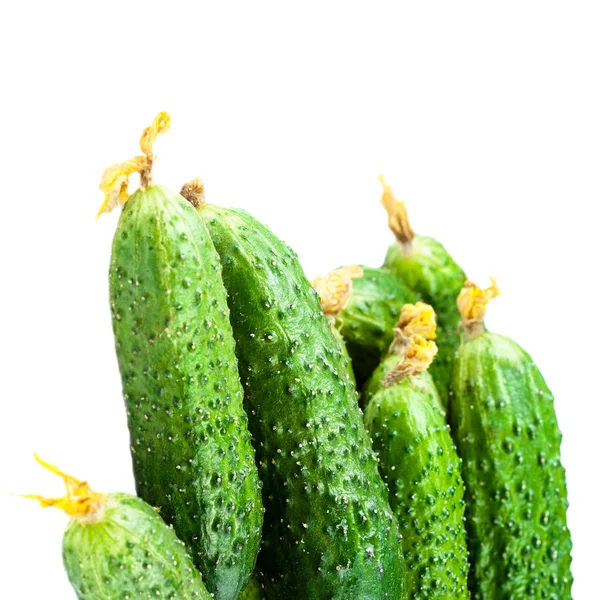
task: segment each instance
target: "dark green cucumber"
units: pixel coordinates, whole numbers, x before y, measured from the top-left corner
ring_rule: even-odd
[[[467,530],[471,560],[470,587],[475,600],[546,598],[565,600],[571,598],[571,541],[566,519],[567,499],[565,473],[560,461],[560,434],[555,413],[553,396],[530,356],[511,339],[484,330],[483,325],[470,317],[467,321],[467,338],[458,350],[453,372],[449,419],[459,454],[462,458],[466,495]]]
[[[252,572],[259,547],[262,521],[261,491],[243,402],[243,393],[238,374],[233,337],[219,259],[206,228],[191,205],[180,196],[161,186],[152,186],[134,193],[124,206],[114,238],[110,271],[110,293],[114,332],[131,437],[131,447],[137,492],[143,499],[160,510],[161,515],[187,545],[210,590],[218,600],[232,600],[238,596]]]
[[[464,510],[464,487],[461,477],[461,465],[446,420],[435,384],[426,369],[431,359],[418,357],[417,365],[411,365],[401,379],[393,383],[386,379],[398,366],[408,364],[402,356],[392,354],[384,359],[366,386],[369,398],[365,411],[365,425],[373,440],[374,449],[379,455],[379,469],[388,486],[390,503],[398,519],[403,536],[402,544],[407,567],[407,589],[409,598],[414,600],[437,599],[468,599],[467,577],[469,568],[465,535]]]
[[[87,484],[63,473],[55,467],[38,459],[41,464],[63,478],[68,490],[67,497],[51,499],[30,495],[45,507],[56,506],[72,517],[63,536],[63,561],[68,577],[80,600],[106,600],[110,599],[139,600],[160,598],[178,600],[211,600],[212,596],[207,590],[183,542],[178,539],[174,531],[161,519],[156,510],[139,498],[125,493],[100,494],[91,490]]]
[[[386,488],[381,479],[340,347],[294,252],[265,227],[243,211],[200,204],[199,211],[207,225],[222,262],[245,397],[252,432],[256,440],[260,475],[264,483],[265,525],[259,562],[269,597],[295,599],[359,599],[404,598],[404,565],[397,523],[389,506]]]
[[[335,319],[335,324],[345,341],[348,353],[351,358],[358,386],[362,386],[387,352],[393,339],[393,329],[399,317],[403,305],[417,301],[417,295],[405,285],[398,277],[383,269],[359,266],[351,277],[350,293],[341,310],[332,315]],[[348,267],[337,270],[343,272]],[[336,270],[331,275],[335,276]]]
[[[447,406],[453,358],[460,343],[458,328],[460,321],[460,315],[456,306],[456,298],[466,280],[465,272],[453,259],[441,243],[430,237],[415,235],[410,228],[403,203],[396,201],[390,188],[384,182],[384,194],[382,201],[391,217],[395,214],[396,220],[390,219],[390,225],[398,240],[389,247],[383,266],[388,269],[408,286],[421,296],[422,300],[433,306],[437,316],[438,330],[437,346],[439,354],[429,370],[438,388],[443,406]]]

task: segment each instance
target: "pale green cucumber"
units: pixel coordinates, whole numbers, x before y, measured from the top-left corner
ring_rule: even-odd
[[[44,506],[56,506],[72,517],[63,536],[62,552],[65,570],[79,600],[147,600],[159,598],[175,600],[211,600],[212,596],[208,592],[184,544],[159,516],[156,510],[139,498],[125,493],[100,494],[91,490],[88,484],[63,473],[55,467],[38,459],[41,464],[63,478],[68,490],[67,497],[51,499],[30,495]]]

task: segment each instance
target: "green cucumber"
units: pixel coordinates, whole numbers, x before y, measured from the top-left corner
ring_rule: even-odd
[[[86,483],[64,474],[52,465],[39,461],[43,465],[62,477],[68,489],[68,495],[63,498],[50,499],[34,496],[44,506],[57,506],[72,517],[63,536],[62,550],[64,567],[79,600],[105,600],[109,599],[138,600],[162,598],[176,600],[211,600],[212,596],[207,590],[183,542],[178,539],[173,529],[166,525],[154,509],[138,497],[123,493],[100,494],[92,491]]]
[[[194,209],[179,195],[158,184],[137,190],[125,203],[114,237],[110,270],[110,299],[115,340],[127,411],[137,495],[156,508],[186,544],[209,589],[217,600],[232,600],[239,595],[254,568],[259,547],[263,516],[260,484],[243,401],[243,391],[238,374],[235,346],[218,255],[205,227]]]
[[[393,328],[399,317],[403,305],[417,300],[416,294],[411,290],[397,277],[383,269],[360,266],[350,266],[335,270],[326,277],[318,278],[313,282],[320,294],[337,294],[337,301],[326,302],[323,308],[326,315],[332,317],[346,344],[347,350],[351,358],[358,385],[362,386],[387,352],[394,336]],[[348,287],[340,285],[349,281]]]
[[[380,459],[380,471],[389,488],[389,499],[403,533],[402,544],[407,567],[407,594],[412,600],[439,599],[468,599],[469,595],[467,586],[468,562],[465,534],[464,511],[464,487],[461,477],[461,465],[449,431],[436,387],[430,374],[425,370],[434,354],[427,355],[427,345],[405,359],[394,353],[385,358],[369,383],[370,397],[365,410],[365,423]],[[393,376],[396,369],[400,375]]]
[[[572,576],[570,570],[572,545],[566,519],[567,499],[565,473],[560,461],[560,433],[555,413],[553,396],[530,356],[511,339],[485,330],[483,323],[486,301],[498,293],[494,285],[487,290],[481,290],[469,282],[459,299],[465,325],[465,340],[458,350],[453,373],[449,420],[458,451],[463,460],[468,538],[471,558],[470,586],[474,600],[545,598],[565,600],[571,598]]]
[[[460,343],[459,331],[460,315],[456,307],[456,298],[467,278],[463,270],[453,259],[441,243],[430,237],[415,235],[410,226],[404,203],[396,200],[390,187],[380,178],[384,186],[382,201],[388,213],[390,227],[398,240],[390,246],[383,265],[420,295],[423,301],[433,306],[437,316],[438,328],[438,355],[429,370],[437,386],[443,405],[447,407],[453,358]]]
[[[185,185],[182,194],[195,204],[207,225],[221,259],[223,271],[251,430],[256,440],[259,471],[264,484],[265,524],[259,562],[269,597],[295,599],[404,599],[404,569],[399,532],[357,403],[356,393],[328,319],[323,315],[317,295],[304,275],[295,253],[262,224],[243,211],[204,204],[199,183]]]

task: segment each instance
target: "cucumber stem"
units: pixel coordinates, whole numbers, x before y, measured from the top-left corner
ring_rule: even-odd
[[[383,192],[381,198],[381,202],[385,209],[388,215],[388,226],[394,234],[399,244],[403,254],[407,255],[412,252],[412,244],[415,234],[410,224],[406,207],[404,202],[397,200],[391,187],[387,184],[383,175],[379,175],[378,179],[381,183],[383,187]]]
[[[488,288],[482,289],[470,280],[466,281],[464,286],[457,299],[457,306],[462,318],[462,325],[469,340],[481,335],[485,331],[484,319],[488,302],[501,294],[496,282],[495,278],[490,278],[491,284]]]
[[[436,329],[435,312],[431,306],[420,301],[415,304],[407,304],[403,306],[400,318],[397,325],[394,329],[395,338],[390,349],[390,354],[398,354],[401,358],[397,365],[388,372],[384,380],[384,386],[388,387],[408,377],[424,372],[430,365],[437,353],[438,349],[434,341],[436,337]]]
[[[97,218],[103,213],[112,211],[116,206],[125,204],[129,196],[128,188],[130,175],[137,172],[140,176],[140,188],[143,190],[152,185],[152,172],[154,160],[153,144],[158,134],[167,132],[170,127],[170,117],[168,113],[160,112],[149,127],[145,129],[139,141],[143,156],[137,156],[124,162],[113,165],[104,171],[99,188],[105,193],[105,199],[97,214]]]
[[[320,299],[321,307],[325,315],[334,319],[340,314],[347,305],[352,293],[352,278],[359,278],[363,276],[363,269],[359,266],[355,265],[352,265],[334,270],[325,276],[320,276],[316,278],[311,282]]]
[[[23,495],[22,497],[38,501],[43,508],[52,506],[60,509],[83,525],[99,522],[102,518],[107,499],[105,495],[92,490],[86,481],[81,481],[63,472],[57,467],[43,460],[34,454],[35,460],[43,467],[62,478],[67,491],[66,496],[55,498],[48,498],[37,495]]]
[[[189,202],[196,208],[198,208],[206,204],[204,185],[202,179],[197,178],[185,184],[181,187],[180,195]]]

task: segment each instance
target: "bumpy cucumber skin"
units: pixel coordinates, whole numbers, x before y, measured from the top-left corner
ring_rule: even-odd
[[[571,598],[571,541],[566,521],[567,497],[565,473],[560,461],[560,434],[555,413],[553,396],[530,356],[511,339],[487,332],[461,345],[454,365],[453,388],[449,409],[450,422],[459,454],[463,461],[468,539],[471,558],[470,586],[474,600],[545,598],[565,600]]]
[[[266,598],[264,591],[262,587],[256,574],[254,574],[250,579],[246,587],[240,596],[238,600],[265,600]]]
[[[357,384],[352,362],[346,343],[342,335],[335,325],[335,322],[332,327],[335,338],[338,342],[342,356],[345,362],[352,385],[356,388]]]
[[[363,267],[363,276],[352,279],[352,292],[348,303],[336,320],[349,352],[359,387],[366,381],[388,350],[393,340],[393,329],[399,319],[402,307],[405,303],[413,303],[417,301],[417,295],[412,291],[397,277],[385,270],[376,268]]]
[[[228,290],[232,322],[251,430],[258,443],[257,450],[266,516],[259,562],[269,598],[346,600],[353,598],[367,600],[405,598],[404,567],[399,533],[364,425],[345,361],[327,318],[322,314],[319,299],[304,274],[295,253],[264,226],[243,211],[205,205],[198,210],[206,222],[222,262],[224,282]]]
[[[403,536],[402,544],[407,567],[407,589],[409,598],[415,600],[468,599],[467,577],[469,568],[465,534],[464,503],[464,486],[461,476],[461,465],[442,409],[436,387],[429,373],[425,372],[387,387],[379,386],[365,408],[365,424],[373,440],[373,446],[380,459],[380,471],[389,488],[390,505],[398,519]],[[398,356],[390,356],[381,363],[382,371],[387,372],[397,364]]]
[[[187,545],[210,590],[217,600],[231,600],[237,597],[252,572],[260,544],[262,517],[261,489],[243,403],[243,392],[238,374],[233,337],[219,259],[206,229],[190,204],[166,188],[157,185],[133,194],[124,206],[114,239],[110,272],[110,291],[114,333],[127,410],[136,487],[140,497],[159,509],[161,515]]]
[[[417,235],[412,242],[412,250],[405,254],[399,244],[395,243],[390,246],[385,259],[384,266],[397,276],[422,297],[423,301],[433,306],[437,317],[437,339],[438,353],[429,370],[437,386],[443,406],[447,407],[453,359],[460,342],[460,336],[458,328],[461,318],[456,305],[456,300],[466,281],[466,275],[449,254],[442,244],[429,237]]]
[[[168,527],[153,508],[139,498],[124,493],[114,493],[107,496],[108,501],[100,522],[82,525],[74,519],[69,523],[63,538],[63,562],[70,581],[80,600],[105,600],[110,598],[136,600],[155,600],[159,598],[176,600],[212,600],[186,549],[185,544],[177,538],[172,528]]]

